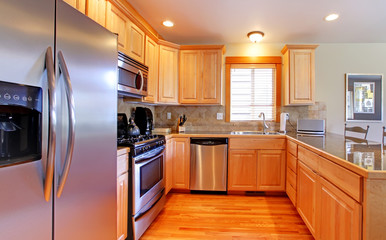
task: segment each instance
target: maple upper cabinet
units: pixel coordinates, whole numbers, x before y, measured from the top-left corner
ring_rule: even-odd
[[[223,45],[207,45],[203,46],[197,45],[188,45],[186,46],[181,46],[180,51],[179,92],[179,102],[182,104],[221,104],[221,73],[222,57],[225,49]]]
[[[127,37],[128,33],[127,29],[130,24],[131,23],[126,15],[118,8],[114,5],[107,1],[106,14],[106,28],[112,32],[118,34],[118,51],[120,51],[126,54],[128,54],[129,50],[128,45],[128,39]]]
[[[106,10],[107,4],[106,0],[88,0],[87,3],[87,8],[86,13],[88,17],[92,19],[99,24],[104,27],[106,27]]]
[[[86,0],[64,0],[64,2],[68,3],[70,5],[74,8],[83,13],[84,15],[86,12]]]
[[[173,177],[173,188],[183,190],[189,190],[190,186],[190,140],[187,136],[186,138],[173,138],[172,140],[173,158],[172,162],[173,166],[172,179]]]
[[[314,98],[315,86],[315,61],[314,52],[318,45],[285,45],[281,52],[284,56],[283,57],[283,76],[284,94],[283,92],[284,105],[311,105],[315,102]]]
[[[144,63],[145,57],[145,39],[146,37],[144,31],[143,31],[131,21],[128,21],[127,28],[127,33],[128,41],[127,46],[128,46],[127,50],[128,50],[127,54],[132,58],[142,63]]]
[[[146,36],[145,58],[145,65],[149,67],[148,77],[147,82],[147,90],[148,96],[144,97],[144,101],[147,102],[155,103],[157,102],[158,92],[158,76],[159,70],[158,72],[159,56],[159,45],[152,39],[148,36]]]
[[[158,102],[163,103],[167,103],[178,104],[178,66],[179,50],[179,46],[165,41],[160,40],[159,42],[160,46],[159,61],[158,100]]]

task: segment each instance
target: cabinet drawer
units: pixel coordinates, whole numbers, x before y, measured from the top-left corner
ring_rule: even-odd
[[[320,156],[300,146],[298,148],[298,159],[304,163],[312,170],[316,172],[320,172],[318,170],[320,158],[321,158]]]
[[[293,142],[288,140],[287,143],[287,151],[293,155],[293,156],[297,157],[298,151],[298,146],[297,144]]]
[[[361,176],[358,175],[332,162],[324,158],[323,157],[319,164],[319,169],[320,175],[328,180],[356,200],[356,201],[361,202]]]
[[[292,155],[291,153],[287,152],[287,167],[293,171],[295,174],[297,171],[297,158]]]
[[[285,146],[286,140],[284,139],[279,139],[259,138],[230,138],[229,143],[229,148],[232,149],[241,149],[239,150],[246,149],[285,149],[286,145]]]
[[[296,208],[296,191],[291,185],[287,184],[286,187],[286,192],[291,201]]]
[[[289,169],[287,167],[287,182],[286,180],[287,185],[289,185],[296,190],[297,188],[297,187],[296,181],[297,175]]]
[[[128,171],[128,155],[126,154],[122,155],[121,155],[117,157],[117,176],[119,176]]]

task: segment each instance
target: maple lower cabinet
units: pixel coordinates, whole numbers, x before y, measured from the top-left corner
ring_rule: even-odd
[[[298,164],[297,187],[297,210],[312,234],[315,238],[316,224],[316,208],[317,178],[317,174],[304,164],[299,161]]]
[[[127,238],[128,210],[128,153],[126,152],[123,154],[119,154],[117,157],[117,240],[123,240]]]
[[[297,155],[297,147],[298,147],[296,143],[289,140],[287,140],[286,166],[286,192],[291,201],[296,208],[296,201],[297,181],[297,161],[298,163]]]
[[[193,46],[181,46],[180,51],[179,91],[179,102],[183,104],[221,104],[221,68],[224,45],[212,45],[214,46],[207,45],[203,46],[197,45]]]
[[[318,45],[287,45],[282,49],[283,59],[283,80],[284,90],[283,94],[284,100],[284,105],[311,105],[315,103],[315,56],[314,52]]]
[[[159,54],[159,45],[152,39],[148,36],[146,36],[145,59],[145,65],[149,67],[148,77],[147,82],[147,92],[148,94],[144,99],[145,102],[155,103],[157,102],[158,90],[158,76],[159,70],[158,72]]]
[[[285,154],[285,150],[259,150],[257,159],[257,191],[285,191],[285,184],[286,178],[285,180],[286,173],[285,162],[286,158]]]
[[[106,27],[106,15],[107,1],[105,0],[88,0],[87,2],[87,6],[86,15],[90,18],[92,19],[99,24],[104,27]]]
[[[252,138],[230,138],[229,143],[228,170],[228,190],[233,191],[285,191],[285,155],[285,144],[286,140],[282,138],[278,139]]]
[[[112,32],[118,34],[118,51],[120,51],[128,55],[129,51],[128,42],[128,32],[127,30],[131,22],[130,21],[126,15],[117,7],[111,3],[112,2],[107,1],[106,12],[106,28]]]
[[[333,240],[344,239],[357,240],[361,239],[361,214],[362,210],[361,205],[335,186],[323,178],[319,176],[317,195],[317,230],[316,228],[317,235],[316,239],[323,240]]]
[[[173,158],[174,156],[173,151],[174,153],[173,145],[173,141],[172,139],[168,139],[166,142],[165,161],[166,170],[165,173],[166,174],[165,179],[165,195],[172,189],[173,185]]]
[[[228,190],[233,191],[255,191],[257,187],[257,175],[256,171],[257,167],[257,150],[230,150],[228,160]]]
[[[85,14],[86,12],[86,0],[64,0],[64,2],[68,3],[70,5],[74,8],[81,12],[81,13]]]
[[[172,140],[173,148],[172,146],[173,152],[173,170],[172,174],[173,182],[173,189],[189,190],[190,186],[190,140],[187,136],[186,138],[173,138]]]
[[[172,47],[164,45],[164,41],[160,41],[159,65],[158,96],[158,102],[163,103],[169,103],[178,104],[178,63],[179,51],[178,46]]]

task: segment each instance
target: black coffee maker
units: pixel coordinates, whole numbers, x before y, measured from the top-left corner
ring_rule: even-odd
[[[140,107],[136,107],[134,120],[135,124],[139,127],[141,135],[151,135],[153,128],[154,130],[153,121],[153,115],[150,109],[148,108]]]

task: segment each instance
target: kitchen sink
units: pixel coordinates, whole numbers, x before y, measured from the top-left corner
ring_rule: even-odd
[[[262,132],[264,131],[232,131],[231,134],[236,135],[278,135],[281,133],[274,131],[268,131],[264,133]]]

